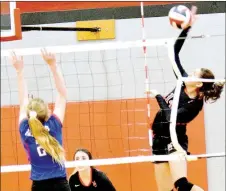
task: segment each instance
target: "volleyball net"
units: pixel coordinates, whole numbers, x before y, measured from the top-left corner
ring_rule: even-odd
[[[63,126],[63,141],[67,156],[66,168],[70,168],[78,166],[97,166],[147,162],[176,160],[181,159],[181,156],[152,156],[148,131],[151,125],[150,124],[159,108],[154,98],[150,98],[150,117],[147,117],[147,99],[145,95],[146,83],[144,64],[144,58],[148,66],[149,82],[150,89],[156,89],[163,95],[165,95],[176,86],[171,115],[171,129],[175,128],[178,103],[181,86],[183,81],[193,80],[217,82],[225,82],[225,78],[212,80],[200,79],[179,78],[176,82],[171,65],[172,45],[175,39],[148,39],[144,41],[118,42],[46,47],[47,51],[55,53],[58,65],[61,69],[63,74],[68,92],[68,100],[65,120]],[[24,57],[24,63],[25,77],[28,87],[29,93],[34,97],[38,97],[42,98],[52,106],[54,104],[56,93],[54,82],[47,65],[43,61],[40,53],[41,47],[37,48],[29,48],[10,50],[3,50],[1,53],[1,98],[1,130],[2,138],[1,142],[2,156],[2,160],[1,173],[17,172],[30,170],[30,165],[27,165],[28,161],[19,137],[18,122],[18,91],[16,73],[14,69],[9,62],[8,57],[11,51],[15,51],[16,54]],[[93,153],[95,160],[87,161],[73,161],[75,149],[82,147],[89,149]],[[211,154],[192,155],[188,157],[191,160],[197,160],[201,158],[224,157],[226,153],[215,153]],[[146,53],[145,58],[141,47],[146,46]]]

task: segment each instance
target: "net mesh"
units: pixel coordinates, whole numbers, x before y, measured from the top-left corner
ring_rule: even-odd
[[[149,155],[151,152],[148,140],[148,126],[145,93],[144,59],[142,49],[138,47],[119,49],[89,51],[77,52],[70,52],[70,47],[65,47],[60,50],[69,50],[69,52],[60,53],[56,53],[57,62],[63,74],[68,92],[68,99],[65,119],[63,126],[63,140],[68,160],[73,160],[73,156],[76,149],[81,147],[89,149],[92,153],[94,158],[107,158],[122,157],[144,155]],[[1,124],[2,128],[1,130],[2,166],[20,165],[28,163],[27,157],[21,142],[18,129],[18,90],[17,79],[15,70],[9,62],[6,50],[1,57]],[[24,55],[24,63],[25,77],[28,87],[29,94],[42,98],[49,103],[52,109],[56,94],[55,85],[48,67],[41,58],[40,49],[35,50],[34,56],[31,48],[28,55]],[[150,87],[155,89],[157,88],[164,94],[169,91],[170,87],[173,87],[172,74],[168,72],[169,62],[167,56],[167,48],[154,46],[147,48],[147,61],[150,72]],[[16,190],[25,189],[26,185],[22,183],[23,178],[22,173],[17,172],[13,175],[18,181],[18,187]],[[151,102],[151,113],[152,119],[158,108],[154,99]],[[131,172],[132,165],[123,166],[124,171],[128,166]],[[17,54],[24,50],[14,50]],[[29,174],[23,174],[29,179]],[[8,175],[4,174],[2,180]]]
[[[104,145],[101,142],[107,141],[109,155],[104,157],[110,157],[113,153],[113,149],[111,145],[120,144],[123,149],[122,152],[138,151],[143,148],[141,146],[130,148],[123,138],[135,140],[138,142],[147,139],[147,126],[145,105],[144,92],[144,76],[142,51],[137,48],[133,48],[120,51],[116,50],[79,53],[57,54],[57,61],[63,73],[68,91],[68,103],[64,127],[66,144],[71,141],[73,142],[68,145],[74,145],[73,141],[76,141],[81,145],[84,140],[98,157],[102,156],[99,146]],[[24,56],[25,70],[25,77],[28,85],[29,93],[36,97],[42,97],[49,103],[54,103],[56,94],[55,86],[47,65],[43,62],[41,56]],[[18,111],[17,107],[18,101],[17,82],[16,73],[13,68],[9,63],[7,57],[3,57],[1,68],[2,73],[1,77],[2,87],[2,106],[3,113],[2,120],[12,124],[2,124],[6,127],[12,127],[12,129],[8,129],[8,133],[17,132],[17,124],[10,119],[18,119]],[[150,50],[153,56],[148,57],[149,63],[153,63],[149,67],[152,73],[150,76],[151,82],[151,87],[160,89],[163,94],[169,86],[166,86],[167,81],[167,75],[164,75],[164,70],[162,64],[167,64],[163,62],[157,54],[158,50],[155,48]],[[158,108],[152,105],[153,112]],[[152,53],[156,51],[156,56]],[[145,147],[142,149],[150,149]]]
[[[146,161],[152,161],[151,158],[142,157],[138,158],[139,154],[148,157],[151,153],[149,142],[148,132],[149,122],[147,118],[145,87],[144,55],[142,49],[143,43],[139,41],[120,43],[119,42],[111,44],[99,44],[98,49],[95,44],[87,46],[77,46],[49,47],[46,49],[56,53],[57,62],[63,74],[68,92],[68,99],[65,119],[63,126],[63,140],[68,160],[73,160],[74,151],[81,147],[86,148],[92,152],[94,158],[100,159],[122,157],[131,157],[122,159],[114,160],[116,165],[122,163],[125,165],[99,167],[108,173],[115,172],[120,172],[120,177],[129,179],[122,186],[124,190],[131,190],[134,185],[140,185],[137,189],[144,190],[150,187],[154,180],[150,181],[149,177],[145,177],[141,180],[145,182],[142,189],[140,181],[135,178],[134,174],[138,172],[143,173],[153,170],[151,164],[129,164],[132,163]],[[1,145],[2,152],[1,159],[1,169],[5,172],[14,172],[12,173],[4,173],[2,177],[2,189],[21,190],[25,191],[30,189],[29,172],[18,172],[30,170],[28,165],[16,170],[15,165],[22,165],[28,163],[27,157],[21,143],[18,128],[18,89],[15,69],[10,64],[8,58],[9,51],[3,51],[1,58]],[[47,65],[45,64],[40,55],[40,48],[32,48],[30,49],[19,49],[14,52],[24,56],[25,72],[25,77],[28,87],[29,93],[34,97],[38,97],[42,98],[49,103],[52,109],[55,101],[56,92],[54,82]],[[163,96],[174,88],[176,80],[172,71],[168,54],[167,40],[163,39],[161,40],[147,40],[147,62],[149,71],[150,89],[157,89]],[[156,103],[155,99],[151,99],[151,122],[159,108]],[[108,164],[112,164],[113,160],[105,160],[94,163],[100,165],[103,163]],[[8,183],[9,177],[14,179],[19,183],[10,185]],[[68,163],[67,167],[74,167],[76,164]],[[156,158],[159,160],[166,160],[166,158]],[[118,180],[115,179],[116,185]]]

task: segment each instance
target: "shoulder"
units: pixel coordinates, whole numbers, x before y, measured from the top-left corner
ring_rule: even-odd
[[[189,103],[185,105],[184,108],[185,109],[189,111],[193,114],[197,114],[202,110],[203,106],[203,100],[201,99],[195,98],[197,99],[192,99],[187,102]]]
[[[76,173],[72,174],[69,178],[69,182],[76,182],[74,181],[79,180],[78,173],[77,171]]]
[[[53,131],[55,132],[59,130],[61,130],[62,126],[62,124],[59,118],[54,114],[53,113],[45,123],[46,126],[49,126],[47,127],[51,130],[49,131]]]
[[[58,125],[62,126],[62,124],[58,116],[54,114],[51,114],[50,118],[46,121],[49,122],[53,122],[57,124]]]
[[[31,133],[31,131],[29,127],[28,120],[28,118],[27,120],[26,118],[22,120],[19,125],[19,131],[21,139],[23,143],[28,142],[29,142],[28,139],[29,141],[31,137],[33,137]]]
[[[19,125],[19,129],[20,133],[25,133],[29,127],[28,120],[29,119],[25,118],[21,121],[20,121]]]
[[[94,176],[98,177],[99,178],[104,180],[108,179],[106,173],[103,172],[99,170],[94,168],[93,171]]]
[[[202,99],[196,98],[195,103],[199,109],[202,109],[204,102],[204,100]]]
[[[116,190],[114,186],[111,181],[105,173],[96,169],[94,169],[94,173],[96,173],[96,177],[95,178],[97,182],[97,184],[101,184],[100,185],[103,190],[113,191],[117,191]]]

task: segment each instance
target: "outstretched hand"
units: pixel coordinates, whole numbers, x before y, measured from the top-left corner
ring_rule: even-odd
[[[56,58],[54,54],[50,52],[49,51],[48,53],[46,49],[42,49],[41,52],[42,56],[45,61],[49,66],[51,68],[55,68],[56,66]]]
[[[196,15],[197,11],[198,8],[196,6],[192,6],[191,9],[191,21],[190,25],[192,26],[197,19],[199,17]]]
[[[23,58],[22,56],[18,56],[14,53],[16,52],[12,52],[10,58],[10,60],[13,66],[16,70],[18,73],[22,71],[24,67]]]

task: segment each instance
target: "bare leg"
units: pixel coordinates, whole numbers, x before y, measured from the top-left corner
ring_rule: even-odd
[[[169,164],[167,163],[159,163],[154,165],[155,169],[155,175],[158,191],[170,191],[172,190],[174,186],[170,172]]]
[[[173,182],[175,182],[181,178],[186,177],[187,179],[187,161],[184,159],[176,161],[169,161],[169,165],[172,178]],[[204,191],[203,189],[195,185],[194,185],[191,190],[192,191]],[[175,153],[171,153],[173,154],[177,154],[177,152],[173,152]]]

